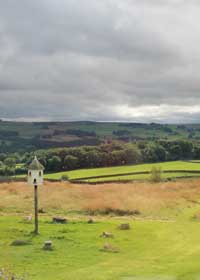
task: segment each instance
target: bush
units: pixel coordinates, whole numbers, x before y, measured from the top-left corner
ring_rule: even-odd
[[[157,182],[163,181],[162,180],[162,171],[161,167],[156,167],[156,166],[152,168],[151,173],[151,181],[156,183]]]
[[[61,177],[61,181],[69,181],[69,177],[66,175],[62,175]]]

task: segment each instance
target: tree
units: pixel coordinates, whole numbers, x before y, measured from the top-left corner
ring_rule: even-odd
[[[165,148],[161,145],[155,145],[153,149],[154,149],[155,154],[157,158],[157,161],[161,162],[166,160],[166,152]]]
[[[15,158],[16,163],[20,163],[21,159],[20,155],[18,154],[20,153],[14,152],[16,153],[12,154],[12,157]]]
[[[143,150],[142,149],[143,159],[146,162],[158,162],[165,161],[166,159],[167,154],[165,148],[162,146],[158,144],[152,144],[148,146]]]
[[[67,155],[64,159],[64,163],[63,168],[67,170],[72,170],[78,168],[78,158],[74,156],[70,155]]]
[[[15,175],[15,168],[6,166],[5,171],[5,175],[7,176],[11,176]]]
[[[200,147],[196,146],[195,145],[193,152],[195,160],[196,159],[200,159]]]
[[[141,158],[142,159],[140,151],[134,147],[130,147],[132,146],[125,148],[124,151],[126,164],[135,164],[141,162]]]
[[[182,150],[180,146],[181,145],[174,144],[176,145],[172,145],[169,150],[169,156],[170,160],[176,160],[181,159],[182,155]]]
[[[111,161],[112,159],[111,165],[122,165],[126,163],[125,158],[125,154],[123,150],[119,151],[112,151],[111,156]]]
[[[193,144],[191,142],[185,141],[180,141],[179,144],[182,151],[182,157],[185,158],[192,158],[193,154],[192,155],[193,151]]]
[[[101,165],[101,159],[100,154],[97,150],[93,149],[93,150],[88,151],[86,155],[86,159],[85,164],[89,167],[97,167]]]
[[[6,159],[7,155],[4,153],[0,153],[0,161],[4,161]]]
[[[5,159],[4,162],[5,165],[11,168],[14,168],[16,165],[16,159],[12,157],[9,157]]]
[[[45,156],[42,156],[42,155],[38,157],[39,162],[45,167],[46,167],[47,163]]]
[[[62,167],[62,163],[61,158],[57,156],[54,156],[48,160],[47,163],[47,170],[52,171],[60,171]]]

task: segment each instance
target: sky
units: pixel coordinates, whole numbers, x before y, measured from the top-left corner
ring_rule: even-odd
[[[70,121],[75,120],[145,122],[176,123],[200,123],[200,0],[64,0],[0,0],[0,118],[9,120],[44,121]]]

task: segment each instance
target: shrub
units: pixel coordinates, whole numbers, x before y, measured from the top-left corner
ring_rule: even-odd
[[[61,181],[69,181],[69,177],[66,175],[62,175],[61,177]]]
[[[152,168],[151,173],[151,181],[157,183],[155,182],[160,182],[162,179],[162,171],[161,167],[156,167],[156,166]]]

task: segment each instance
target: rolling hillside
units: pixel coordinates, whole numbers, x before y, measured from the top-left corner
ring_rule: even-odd
[[[159,124],[127,123],[95,122],[84,121],[80,122],[36,122],[32,123],[24,122],[16,122],[0,121],[0,152],[32,151],[32,150],[44,148],[89,145],[96,145],[103,142],[108,141],[111,139],[115,139],[126,142],[141,140],[154,140],[158,139],[160,140],[165,139],[169,140],[184,139],[188,139],[198,141],[200,138],[200,124],[186,125],[171,125]]]

